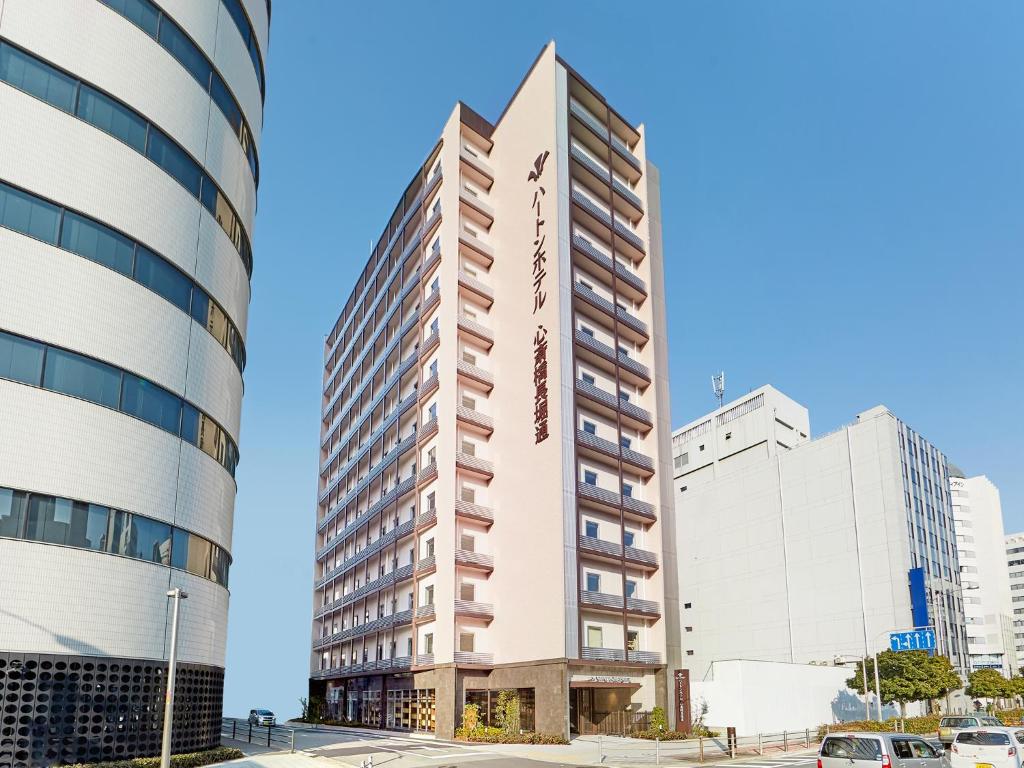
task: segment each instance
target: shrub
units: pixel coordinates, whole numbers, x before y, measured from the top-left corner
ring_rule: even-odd
[[[662,732],[669,731],[667,715],[662,707],[657,706],[652,709],[649,720],[651,731]]]
[[[512,690],[500,690],[495,709],[495,723],[505,734],[512,735],[520,732],[520,702],[518,694]]]
[[[479,715],[479,705],[475,704],[465,704],[463,712],[462,728],[469,732],[473,732],[480,726]]]
[[[472,742],[487,743],[524,744],[568,744],[567,740],[560,735],[538,733],[532,732],[521,732],[509,733],[498,727],[478,725],[475,729],[471,730],[461,727],[456,730],[456,738]]]
[[[692,738],[691,734],[687,734],[682,732],[671,730],[658,730],[654,728],[637,731],[631,734],[633,737],[637,738],[653,740],[670,741],[682,740]]]
[[[187,753],[171,755],[171,768],[200,768],[204,766],[244,757],[244,753],[237,749],[225,747],[219,747],[195,753]],[[75,764],[64,768],[160,768],[160,756],[135,759],[87,764]]]

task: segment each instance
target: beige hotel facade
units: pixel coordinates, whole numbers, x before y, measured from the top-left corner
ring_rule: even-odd
[[[671,554],[671,463],[658,173],[646,160],[644,131],[619,115],[594,88],[556,55],[553,42],[544,48],[499,118],[493,124],[459,102],[432,151],[403,194],[325,344],[310,692],[324,699],[332,716],[379,727],[429,731],[451,737],[466,703],[478,703],[486,721],[501,690],[519,691],[523,729],[568,735],[613,730],[636,712],[667,704],[666,649],[666,607]]]

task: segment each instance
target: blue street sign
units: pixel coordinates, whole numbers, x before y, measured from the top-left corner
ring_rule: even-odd
[[[936,640],[934,630],[929,628],[904,631],[890,633],[890,649],[897,652],[919,650],[932,651],[936,649]]]

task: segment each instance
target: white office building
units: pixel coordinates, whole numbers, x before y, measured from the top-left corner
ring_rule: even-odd
[[[1005,541],[1005,553],[1008,570],[1010,597],[1009,611],[1012,618],[1013,634],[1013,647],[1018,670],[1024,669],[1024,532],[1007,535]]]
[[[109,761],[159,753],[170,634],[170,590],[179,586],[190,595],[182,607],[173,750],[190,752],[219,743],[232,536],[258,166],[270,8],[268,0],[0,0],[0,552],[0,695],[5,707],[0,726],[0,768]]]
[[[838,656],[860,657],[889,647],[889,631],[934,624],[939,648],[959,669],[966,667],[965,631],[946,457],[881,405],[861,413],[852,423],[812,441],[806,409],[767,385],[683,427],[673,434],[676,522],[682,647],[679,665],[695,681],[711,679],[715,661],[742,659],[798,663],[831,662]]]
[[[995,669],[1008,676],[1016,675],[1019,668],[1015,651],[1009,571],[1004,567],[1006,543],[998,488],[985,476],[967,477],[956,467],[950,465],[950,487],[958,556],[962,584],[970,670]]]

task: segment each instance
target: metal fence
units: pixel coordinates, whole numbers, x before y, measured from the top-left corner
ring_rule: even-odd
[[[679,741],[644,740],[599,736],[586,740],[594,742],[598,764],[648,764],[657,765],[682,761],[697,762],[713,762],[744,756],[763,756],[769,754],[779,754],[795,750],[816,749],[819,743],[816,731],[808,729],[796,732],[786,731],[752,736],[736,737],[731,729],[725,735],[707,738],[696,738]]]
[[[269,748],[277,747],[281,749],[287,749],[291,752],[295,752],[295,733],[294,729],[277,726],[257,726],[247,720],[235,718],[222,718],[221,727],[221,738],[255,744]]]

